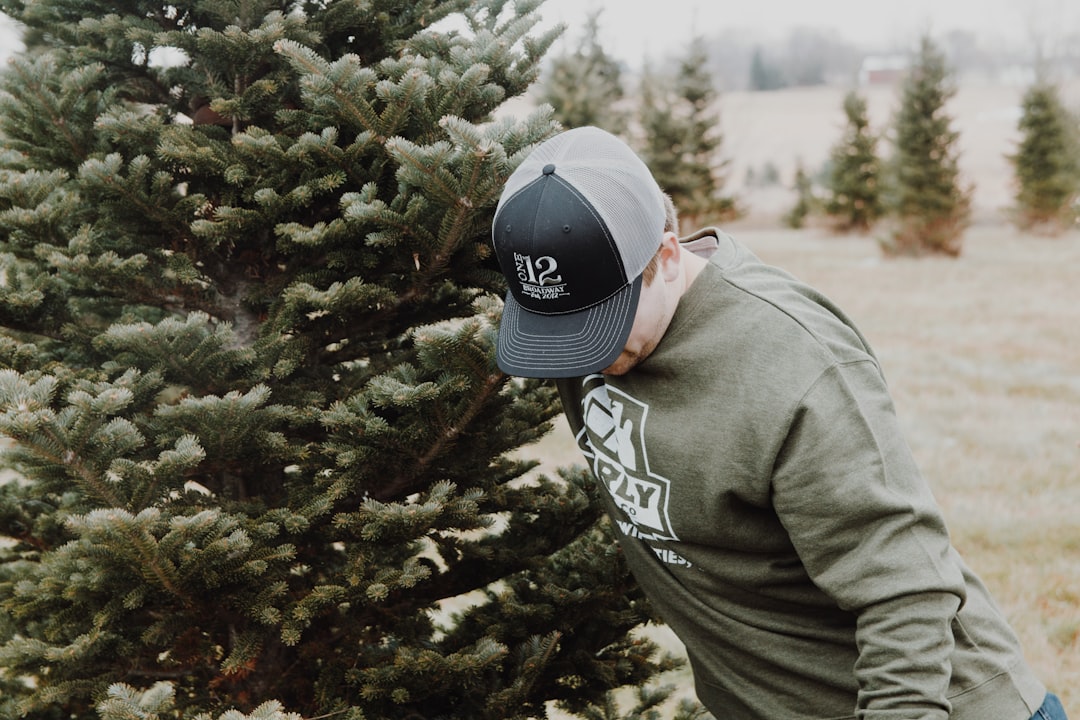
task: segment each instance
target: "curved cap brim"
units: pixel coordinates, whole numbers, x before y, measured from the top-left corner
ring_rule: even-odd
[[[635,279],[605,301],[579,312],[562,314],[538,314],[525,310],[507,293],[497,340],[497,362],[500,369],[510,375],[551,379],[583,376],[608,368],[621,354],[633,325],[643,280],[639,274]]]

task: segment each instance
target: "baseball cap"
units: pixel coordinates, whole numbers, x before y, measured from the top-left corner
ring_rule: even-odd
[[[497,207],[492,232],[496,256],[509,285],[497,341],[497,364],[506,373],[525,377],[558,378],[582,376],[608,368],[622,352],[635,318],[644,269],[661,244],[665,219],[664,196],[647,167],[625,143],[613,135],[596,127],[580,127],[563,132],[537,146],[508,178]]]

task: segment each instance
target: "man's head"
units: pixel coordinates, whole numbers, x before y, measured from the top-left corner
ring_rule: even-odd
[[[497,207],[492,238],[500,265],[509,285],[498,343],[497,360],[503,371],[520,376],[553,378],[579,376],[603,370],[619,357],[632,327],[645,271],[665,236],[666,200],[646,166],[623,141],[597,128],[585,127],[566,131],[537,146],[509,178]]]

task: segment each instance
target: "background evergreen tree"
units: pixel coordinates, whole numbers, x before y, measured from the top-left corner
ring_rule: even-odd
[[[491,111],[532,84],[555,34],[532,35],[538,2],[398,0],[283,4],[267,0],[128,5],[58,0],[0,0],[1,9],[41,32],[51,48],[10,66],[0,100],[0,427],[10,479],[0,487],[0,717],[53,720],[212,716],[232,708],[253,718],[541,718],[551,700],[574,712],[601,703],[610,687],[641,684],[670,663],[627,632],[649,616],[623,565],[584,469],[546,478],[512,451],[539,438],[559,408],[550,383],[507,379],[493,362],[493,334],[504,287],[490,250],[490,221],[503,182],[530,147],[556,130],[549,114],[492,122]]]
[[[553,106],[556,119],[566,128],[589,126],[600,127],[615,134],[622,134],[626,131],[628,117],[621,105],[624,95],[621,65],[604,50],[599,40],[599,21],[600,11],[588,15],[583,34],[576,49],[553,59],[541,85],[539,99]]]
[[[717,93],[709,70],[706,46],[701,37],[695,37],[689,44],[686,54],[680,59],[674,77],[663,76],[647,65],[642,77],[640,103],[640,125],[643,136],[640,153],[661,186],[672,198],[679,210],[683,232],[690,232],[704,224],[720,223],[738,216],[740,212],[735,198],[721,194],[725,182],[724,169],[728,163],[722,157],[722,135],[718,129]]]
[[[870,129],[866,100],[853,90],[845,96],[843,107],[846,118],[846,126],[843,136],[831,150],[827,186],[827,196],[824,202],[824,210],[836,228],[843,231],[865,232],[871,228],[884,213],[880,181],[881,172],[880,161],[877,154],[877,137]]]
[[[771,91],[786,87],[787,83],[780,68],[766,57],[762,48],[757,45],[752,54],[750,69],[750,77],[749,86],[751,91]]]
[[[794,189],[796,193],[796,202],[782,217],[784,224],[793,229],[799,229],[805,226],[807,220],[811,215],[819,210],[820,202],[815,193],[813,180],[806,171],[800,160],[796,166]]]
[[[1056,231],[1069,226],[1076,220],[1080,193],[1080,159],[1078,159],[1077,118],[1062,105],[1057,87],[1044,81],[1035,83],[1026,91],[1022,103],[1022,113],[1018,126],[1021,136],[1016,152],[1008,157],[1014,168],[1016,191],[1016,204],[1013,215],[1018,226],[1026,230],[1039,225]]]
[[[952,120],[946,110],[946,103],[956,92],[943,54],[929,36],[924,35],[903,82],[901,104],[895,120],[894,154],[891,160],[894,184],[890,210],[896,217],[896,224],[882,248],[889,254],[931,254],[959,255],[962,248],[962,235],[969,222],[971,189],[961,187],[958,164],[958,132],[951,128]]]

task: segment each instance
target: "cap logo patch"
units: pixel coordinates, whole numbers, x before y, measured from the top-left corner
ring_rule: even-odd
[[[523,295],[539,300],[552,300],[569,294],[563,281],[561,274],[556,274],[558,270],[558,264],[554,257],[544,256],[534,258],[530,255],[514,252],[514,260],[518,279],[521,283],[521,291]]]

